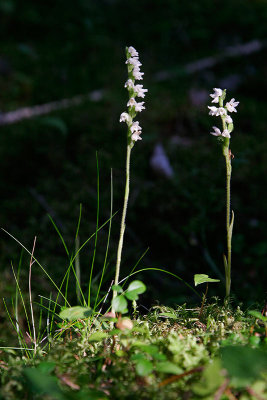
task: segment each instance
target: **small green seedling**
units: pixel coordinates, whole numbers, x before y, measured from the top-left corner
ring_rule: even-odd
[[[112,301],[112,308],[115,312],[119,313],[124,314],[128,312],[128,300],[132,301],[133,306],[135,311],[136,309],[136,302],[138,299],[140,294],[144,293],[146,291],[146,287],[144,283],[138,280],[134,280],[136,281],[131,282],[128,287],[124,292],[123,288],[119,285],[114,285],[112,286],[112,290],[117,292],[118,296],[114,297]]]
[[[220,280],[211,278],[208,275],[204,274],[195,274],[194,277],[194,282],[195,286],[197,286],[203,283],[206,283],[206,290],[203,296],[202,301],[199,317],[200,318],[202,314],[205,301],[207,296],[208,288],[208,284],[214,282],[220,282]]]

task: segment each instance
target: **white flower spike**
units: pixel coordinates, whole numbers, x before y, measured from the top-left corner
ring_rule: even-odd
[[[120,118],[120,122],[126,122],[129,128],[128,131],[128,136],[130,140],[130,145],[133,146],[135,142],[142,139],[140,136],[142,132],[142,128],[140,127],[139,122],[134,120],[136,113],[140,112],[145,109],[144,102],[137,102],[134,98],[139,97],[144,98],[146,93],[148,90],[143,88],[143,85],[137,84],[135,86],[135,80],[142,80],[144,73],[140,71],[141,62],[139,60],[139,55],[134,47],[130,46],[129,48],[126,48],[126,53],[127,57],[126,64],[128,68],[128,79],[123,86],[128,90],[129,94],[129,99],[127,103],[128,111],[121,114]]]
[[[215,136],[221,136],[225,138],[230,139],[231,138],[230,134],[233,130],[233,121],[232,117],[227,112],[237,112],[236,109],[239,103],[233,97],[224,107],[224,100],[226,95],[226,91],[219,88],[213,88],[214,93],[210,94],[210,97],[212,97],[212,103],[218,103],[219,107],[212,106],[208,106],[209,110],[209,115],[216,116],[220,116],[222,121],[223,131],[221,132],[219,128],[213,127],[214,131],[210,133]],[[224,142],[225,145],[229,142]]]

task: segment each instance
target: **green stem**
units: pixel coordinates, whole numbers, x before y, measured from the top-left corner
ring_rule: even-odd
[[[231,156],[229,153],[229,139],[227,145],[228,146],[224,146],[223,151],[225,157],[226,167],[226,222],[227,244],[227,257],[225,260],[225,267],[226,289],[226,299],[230,297],[231,283],[231,252],[232,232],[233,227],[232,224],[233,220],[231,221],[230,213],[231,213],[230,207],[231,185],[231,174],[232,170],[231,163]]]
[[[126,166],[126,177],[125,188],[124,201],[122,215],[120,233],[118,248],[117,253],[116,269],[115,274],[115,279],[114,284],[118,286],[119,278],[121,260],[121,257],[123,245],[125,229],[126,225],[125,224],[127,208],[129,196],[130,174],[130,160],[132,145],[131,143],[128,143],[127,147]],[[113,298],[117,297],[117,293],[115,290],[113,293]]]

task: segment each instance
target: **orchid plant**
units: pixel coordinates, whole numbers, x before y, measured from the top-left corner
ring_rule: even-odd
[[[230,149],[230,144],[231,134],[234,128],[232,117],[228,114],[235,112],[239,102],[233,98],[224,105],[224,101],[226,97],[226,91],[219,88],[214,88],[214,93],[209,96],[212,98],[212,103],[217,103],[219,107],[213,106],[208,106],[209,110],[209,115],[221,117],[222,127],[222,131],[214,125],[211,134],[216,137],[222,146],[222,151],[226,164],[226,223],[227,245],[227,256],[224,255],[225,278],[226,282],[226,299],[229,299],[231,288],[231,258],[232,236],[234,220],[234,213],[230,208],[231,184],[231,179],[232,167],[231,162],[234,157]]]
[[[126,176],[124,200],[123,206],[119,241],[118,245],[116,265],[114,285],[115,289],[113,292],[113,301],[117,296],[117,292],[116,288],[119,283],[119,279],[121,259],[125,230],[126,226],[125,224],[128,201],[129,197],[130,175],[130,167],[131,151],[137,141],[142,140],[141,133],[142,135],[142,129],[137,120],[134,120],[138,113],[145,109],[144,105],[144,101],[138,102],[137,103],[136,98],[144,98],[145,94],[148,90],[143,88],[143,85],[134,83],[135,81],[142,80],[144,73],[140,71],[140,66],[142,65],[139,60],[139,55],[134,46],[126,47],[126,63],[128,71],[128,79],[124,86],[128,90],[129,98],[127,104],[128,110],[120,115],[120,122],[125,122],[127,125],[127,142],[126,165]]]

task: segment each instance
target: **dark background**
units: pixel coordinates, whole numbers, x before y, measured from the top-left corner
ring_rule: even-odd
[[[100,225],[110,217],[110,169],[113,168],[114,211],[122,209],[126,139],[125,125],[119,123],[120,113],[126,110],[127,93],[123,86],[127,78],[125,62],[125,46],[133,46],[138,50],[145,74],[143,84],[149,91],[145,100],[146,109],[139,118],[143,131],[143,141],[136,144],[132,154],[131,190],[121,276],[125,277],[149,246],[149,250],[139,267],[159,267],[175,273],[192,285],[194,273],[206,273],[215,278],[224,274],[222,256],[225,246],[225,167],[220,147],[209,132],[218,121],[208,115],[209,95],[214,87],[227,88],[229,100],[233,97],[239,101],[238,113],[234,115],[235,130],[232,135],[231,148],[234,155],[232,183],[232,206],[235,211],[233,246],[232,287],[235,298],[247,304],[264,299],[267,248],[266,233],[267,99],[267,0],[162,0],[124,1],[120,0],[32,1],[1,0],[0,51],[0,122],[6,112],[95,92],[93,100],[85,100],[79,105],[8,124],[0,124],[0,225],[30,249],[35,235],[37,239],[35,255],[58,284],[68,265],[68,259],[61,241],[47,215],[51,214],[72,252],[80,204],[83,205],[80,238],[82,244],[95,230],[97,207],[97,173],[96,150],[98,154],[100,177]],[[197,300],[185,285],[167,275],[149,271],[138,275],[149,287],[142,304],[149,306],[158,302],[171,305]],[[0,238],[1,293],[9,297],[14,291],[11,261],[17,271],[22,248],[2,231]],[[108,267],[103,289],[107,290],[114,273],[120,221],[120,211],[113,220]],[[158,142],[163,146],[173,171],[173,178],[167,178],[151,168],[151,157]],[[108,226],[99,232],[94,271],[94,288],[97,284],[105,255]],[[91,241],[82,251],[80,257],[83,287],[86,291],[95,243]],[[47,294],[54,289],[36,264],[33,273],[34,292]],[[27,284],[29,258],[24,251],[21,263],[22,286]],[[224,296],[224,286],[216,284],[210,290],[210,295]]]

